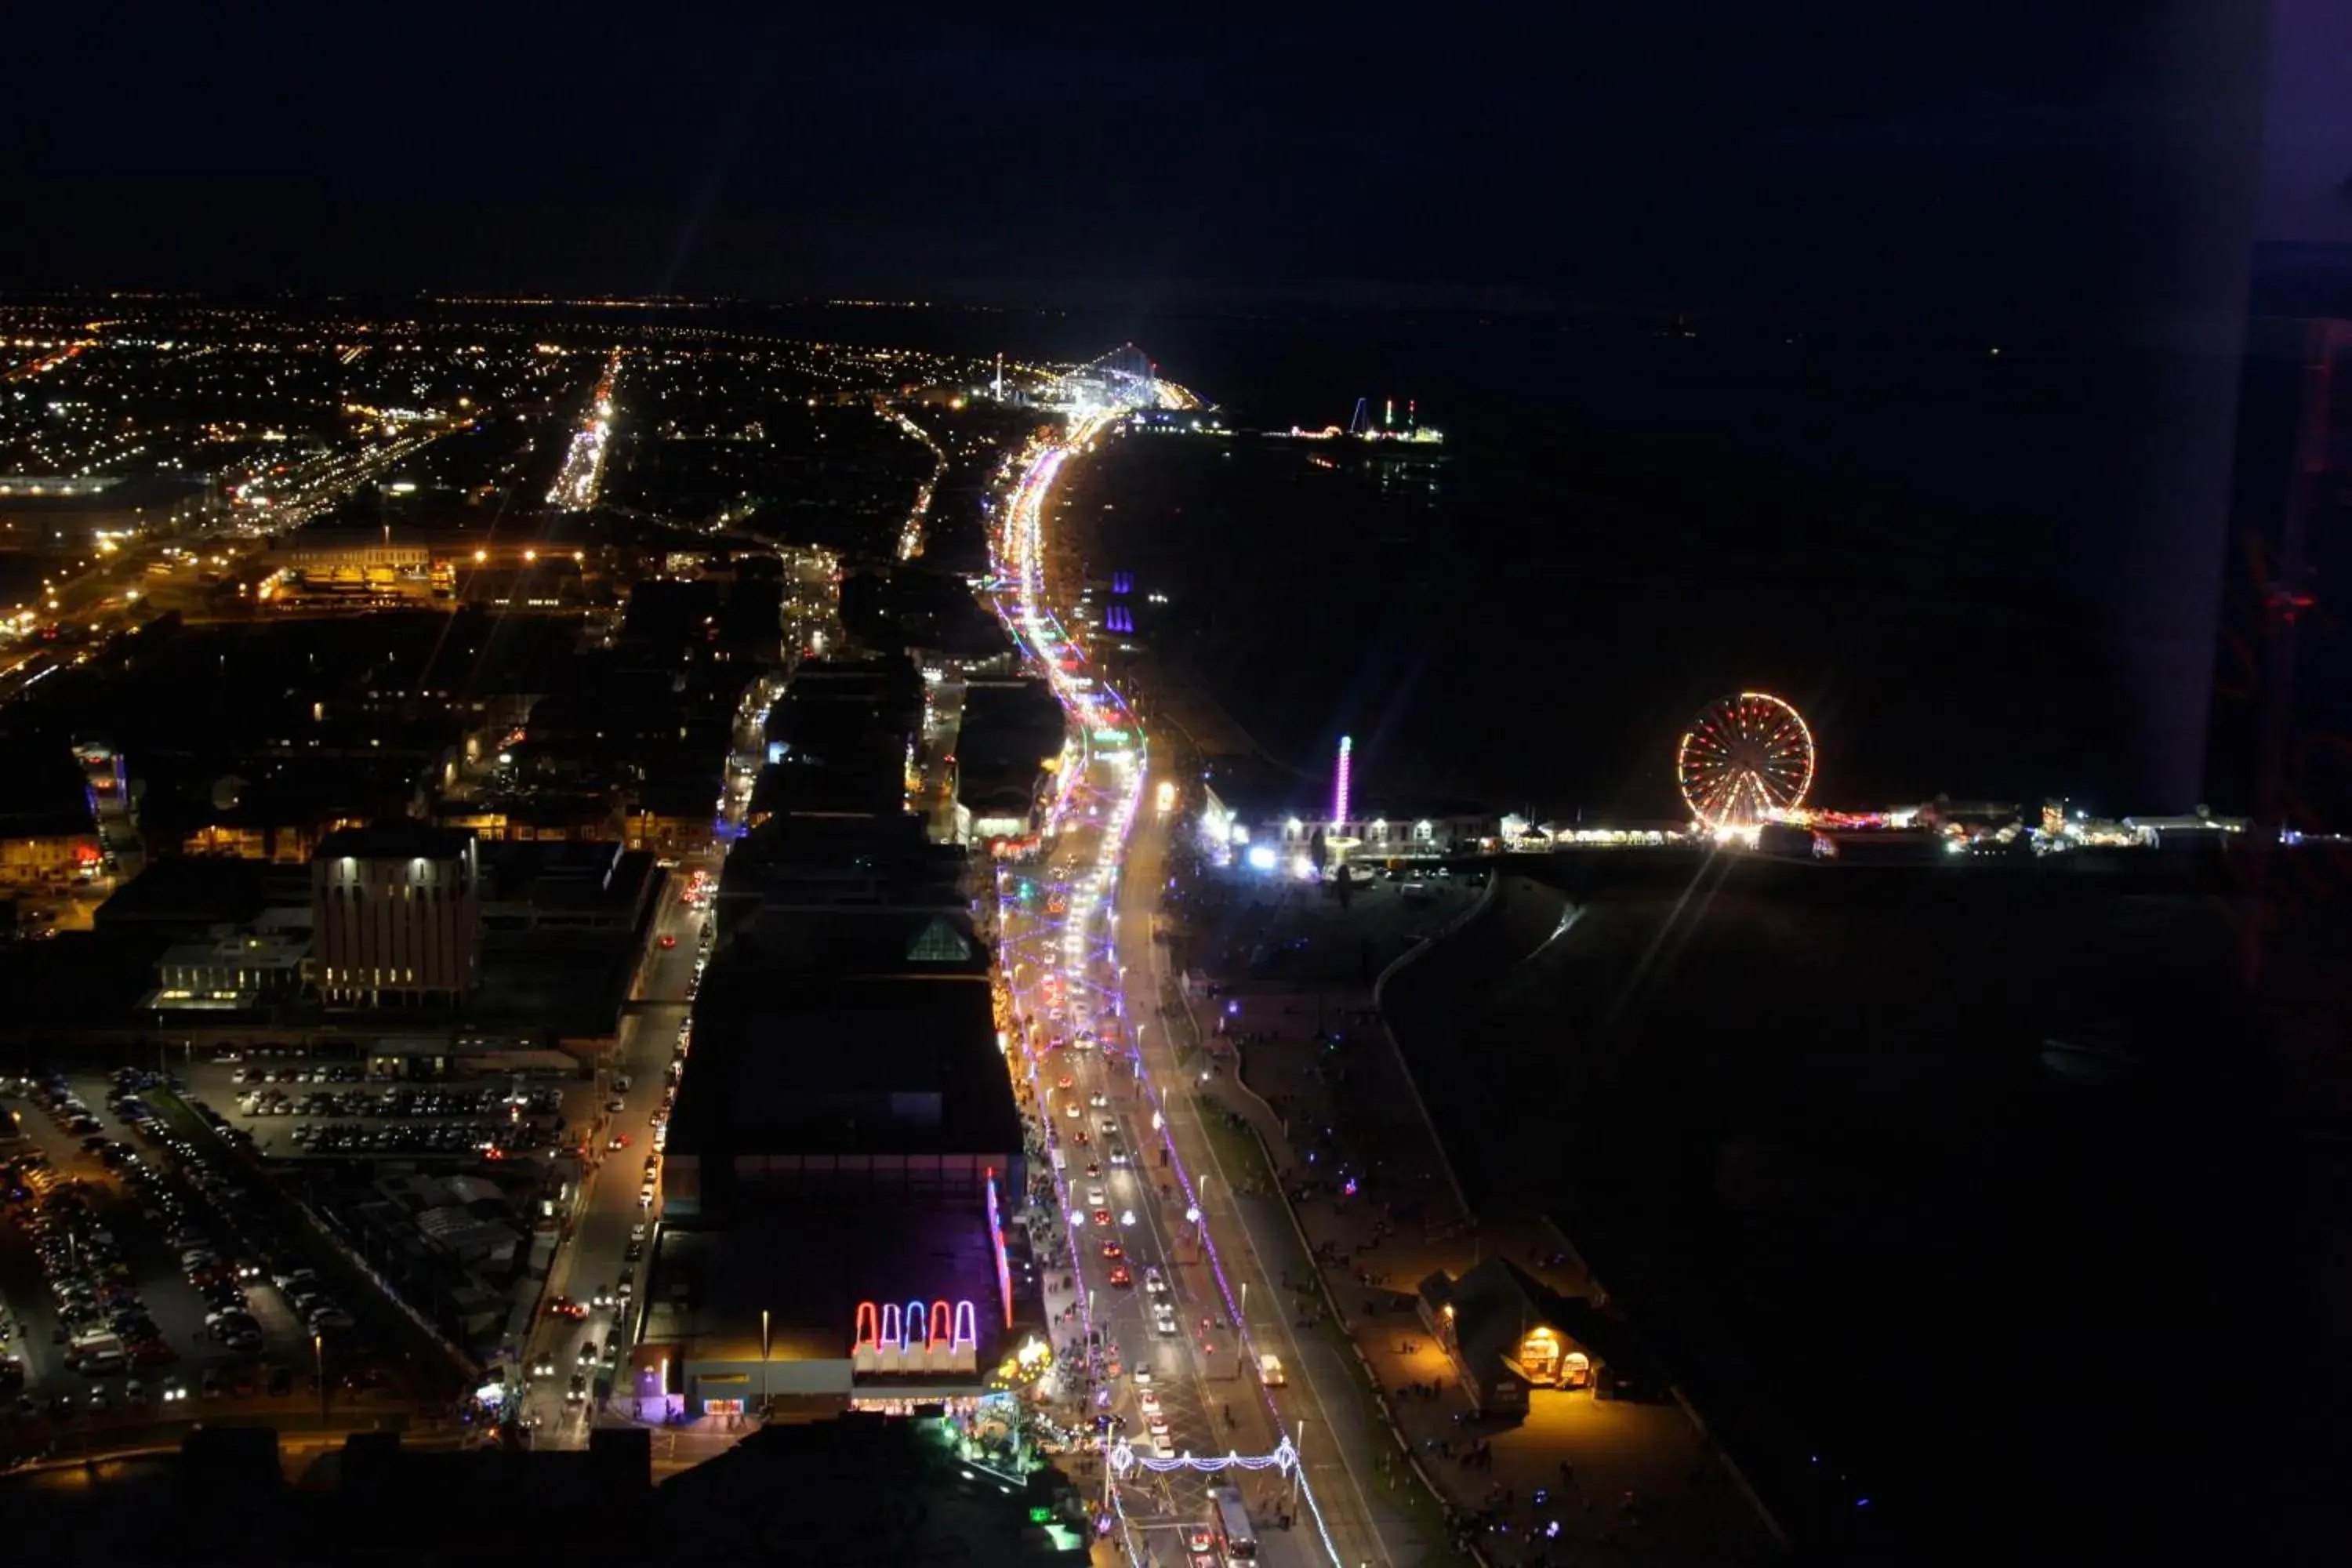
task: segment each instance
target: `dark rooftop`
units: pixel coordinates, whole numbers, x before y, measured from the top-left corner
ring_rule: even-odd
[[[988,1365],[1004,1333],[1003,1307],[984,1211],[977,1200],[952,1209],[914,1205],[775,1204],[758,1205],[725,1229],[664,1228],[646,1282],[647,1313],[637,1356],[646,1365],[647,1346],[679,1346],[694,1359],[758,1361],[761,1313],[769,1311],[772,1354],[776,1361],[848,1361],[859,1301],[970,1300],[978,1308],[982,1364]]]
[[[463,858],[477,837],[467,830],[441,828],[408,819],[389,819],[368,826],[338,830],[322,840],[313,859],[345,858],[367,859],[420,858],[437,860]]]
[[[797,971],[731,947],[712,963],[695,1006],[695,1063],[681,1087],[667,1144],[672,1153],[981,1153],[1022,1147],[1019,1120],[997,1041],[991,994],[985,977],[961,973],[929,977],[903,960],[895,974],[854,976]]]
[[[1025,1491],[1006,1497],[995,1480],[961,1464],[933,1422],[859,1415],[764,1428],[656,1487],[654,1435],[642,1428],[592,1431],[586,1451],[429,1450],[404,1444],[397,1433],[360,1433],[310,1463],[304,1486],[286,1487],[275,1434],[266,1429],[210,1427],[190,1436],[182,1451],[103,1464],[91,1475],[29,1472],[0,1479],[11,1546],[23,1555],[140,1564],[384,1563],[494,1563],[571,1560],[701,1567],[773,1559],[862,1568],[887,1563],[958,1561],[1085,1568],[1083,1545],[1062,1545],[1029,1514],[1069,1483],[1049,1470]]]

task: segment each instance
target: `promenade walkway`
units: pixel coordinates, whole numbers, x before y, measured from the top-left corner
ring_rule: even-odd
[[[1417,1466],[1454,1509],[1458,1536],[1490,1563],[1719,1563],[1776,1555],[1776,1538],[1730,1469],[1681,1405],[1601,1400],[1588,1391],[1535,1391],[1527,1421],[1513,1426],[1476,1420],[1446,1358],[1414,1313],[1414,1287],[1434,1269],[1458,1274],[1487,1258],[1506,1257],[1563,1294],[1606,1300],[1566,1239],[1539,1214],[1471,1212],[1373,1004],[1373,979],[1414,942],[1473,914],[1477,887],[1440,887],[1430,901],[1406,904],[1395,885],[1381,882],[1343,910],[1313,889],[1294,886],[1240,904],[1232,888],[1196,881],[1175,891],[1175,910],[1192,916],[1192,976],[1173,1025],[1204,1053],[1207,1120],[1223,1131],[1223,1163],[1246,1188],[1241,1201],[1280,1208],[1302,1242],[1284,1310],[1296,1321],[1350,1341],[1362,1373],[1377,1384],[1391,1425],[1383,1446],[1383,1486],[1422,1487],[1405,1469]],[[1341,1171],[1358,1183],[1351,1196],[1335,1177]]]

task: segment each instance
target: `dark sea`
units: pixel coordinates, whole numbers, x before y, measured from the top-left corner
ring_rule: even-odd
[[[2315,1387],[2309,1267],[2323,1223],[2286,1195],[2333,1178],[2297,1152],[2299,1081],[2275,1059],[2234,964],[2245,911],[2210,879],[2141,884],[1759,881],[1715,872],[1525,892],[1396,989],[1391,1017],[1457,1166],[1485,1199],[1530,1202],[1560,1217],[1738,1449],[1811,1558],[1856,1562],[2147,1560],[2169,1541],[2284,1562],[2309,1538],[2330,1451],[2293,1387]],[[2234,367],[2143,343],[1949,333],[1824,334],[1677,321],[1577,324],[1457,321],[1365,326],[1225,323],[1137,340],[1241,431],[1348,422],[1359,395],[1447,432],[1443,464],[1368,461],[1264,437],[1128,436],[1075,473],[1063,504],[1091,512],[1103,555],[1091,575],[1130,574],[1141,640],[1191,668],[1268,754],[1314,774],[1351,733],[1360,800],[1393,789],[1595,823],[1677,814],[1671,759],[1686,716],[1715,695],[1760,688],[1793,700],[1817,737],[1821,805],[2068,798],[2096,811],[2183,811],[2200,799],[2221,575]],[[2302,929],[2304,974],[2326,980],[2340,911]],[[2215,1394],[2266,1337],[2254,1387]]]
[[[1676,808],[1670,762],[1688,715],[1716,695],[1756,689],[1785,695],[1806,715],[1818,741],[1817,801],[1834,805],[2063,796],[2116,812],[2187,809],[2199,779],[2222,548],[2220,514],[2168,516],[2130,422],[2180,364],[2127,347],[1946,334],[1846,336],[1689,321],[1580,323],[1455,321],[1366,326],[1228,322],[1169,328],[1180,348],[1145,348],[1240,431],[1346,424],[1362,396],[1373,419],[1413,417],[1447,434],[1443,463],[1348,460],[1342,450],[1252,436],[1128,437],[1086,471],[1071,500],[1098,510],[1106,574],[1133,574],[1146,642],[1192,667],[1267,752],[1298,767],[1325,768],[1339,734],[1355,736],[1358,778],[1555,817],[1658,817]],[[2227,370],[2205,365],[2206,395],[2227,391]]]

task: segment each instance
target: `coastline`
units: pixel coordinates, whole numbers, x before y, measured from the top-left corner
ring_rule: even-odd
[[[1378,1410],[1390,1462],[1436,1491],[1456,1547],[1494,1563],[1523,1562],[1534,1530],[1561,1523],[1564,1545],[1617,1551],[1632,1560],[1735,1562],[1785,1554],[1783,1532],[1669,1383],[1648,1371],[1634,1334],[1604,1308],[1605,1297],[1551,1218],[1533,1209],[1492,1202],[1473,1205],[1360,973],[1349,973],[1369,910],[1385,951],[1408,958],[1404,929],[1432,916],[1389,889],[1360,896],[1346,912],[1291,885],[1272,906],[1217,901],[1220,886],[1194,875],[1171,899],[1190,1023],[1208,1068],[1202,1096],[1263,1154],[1271,1203],[1313,1267],[1293,1278],[1289,1310],[1337,1329]],[[1601,1361],[1655,1390],[1650,1396],[1606,1399],[1594,1391],[1542,1391],[1522,1418],[1480,1414],[1462,1367],[1441,1350],[1419,1289],[1435,1274],[1458,1279],[1482,1265],[1503,1262],[1543,1289],[1617,1321]],[[1299,943],[1340,958],[1339,972],[1271,977],[1252,972],[1244,955],[1261,945],[1288,951]],[[1491,879],[1443,893],[1443,925],[1458,928],[1489,897]],[[1210,1030],[1190,1006],[1206,982],[1220,1003]],[[1577,1513],[1556,1514],[1566,1477],[1575,1477]],[[1619,1518],[1591,1514],[1590,1498],[1619,1500]]]
[[[1607,1302],[1556,1218],[1528,1208],[1475,1205],[1381,1003],[1388,979],[1488,908],[1501,879],[1489,876],[1473,891],[1448,888],[1444,925],[1382,955],[1377,978],[1316,1000],[1317,1037],[1328,1006],[1368,1048],[1349,1068],[1385,1079],[1377,1102],[1403,1110],[1369,1126],[1363,1105],[1330,1114],[1415,1173],[1396,1196],[1349,1204],[1318,1187],[1318,1151],[1293,1141],[1293,1121],[1323,1073],[1307,1057],[1316,1043],[1281,1019],[1306,1016],[1305,993],[1269,987],[1238,971],[1233,946],[1213,954],[1188,918],[1170,920],[1177,1009],[1209,1068],[1202,1097],[1264,1163],[1268,1188],[1233,1198],[1274,1208],[1296,1246],[1297,1268],[1282,1271],[1300,1329],[1328,1319],[1346,1340],[1346,1357],[1381,1426],[1374,1452],[1384,1484],[1423,1488],[1438,1503],[1455,1550],[1480,1562],[1512,1562],[1509,1510],[1529,1508],[1568,1475],[1591,1478],[1567,1528],[1601,1548],[1706,1561],[1784,1554],[1788,1540],[1737,1466],[1728,1462],[1676,1385],[1667,1404],[1610,1403],[1564,1392],[1546,1398],[1576,1402],[1588,1426],[1610,1428],[1608,1443],[1546,1418],[1502,1427],[1481,1420],[1449,1382],[1456,1376],[1415,1315],[1415,1288],[1435,1271],[1458,1277],[1486,1259],[1504,1258],[1563,1297]],[[1190,669],[1149,654],[1124,661],[1121,673],[1139,713],[1169,724],[1193,755],[1170,757],[1171,771],[1192,777],[1210,757],[1257,754],[1257,745]],[[1203,1027],[1194,1009],[1196,969],[1234,988],[1245,1017],[1269,1013],[1264,1041],[1236,1050]],[[1621,1528],[1672,1499],[1673,1525],[1653,1524],[1646,1543],[1591,1518],[1593,1495],[1622,1499]],[[1097,560],[1102,542],[1081,508],[1065,508],[1062,521],[1082,564]],[[1528,1518],[1528,1532],[1547,1522],[1557,1535],[1562,1520]],[[1452,1452],[1467,1432],[1479,1434],[1475,1448]],[[1426,925],[1426,910],[1403,917]]]

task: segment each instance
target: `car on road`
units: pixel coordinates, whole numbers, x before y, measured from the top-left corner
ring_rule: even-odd
[[[1091,1223],[1097,1226],[1108,1227],[1112,1224],[1113,1215],[1106,1209],[1096,1209],[1091,1215]]]
[[[1286,1384],[1286,1373],[1279,1356],[1272,1352],[1261,1352],[1258,1359],[1261,1381],[1266,1387],[1280,1387]]]
[[[576,1405],[583,1403],[586,1397],[587,1389],[585,1374],[574,1373],[570,1377],[565,1394],[566,1404]]]
[[[550,1315],[570,1319],[575,1321],[583,1320],[588,1315],[588,1308],[568,1297],[561,1296],[550,1300],[545,1310]]]
[[[1113,1267],[1108,1273],[1108,1283],[1114,1287],[1124,1288],[1131,1287],[1133,1281],[1131,1272],[1123,1263]]]
[[[1089,1186],[1085,1195],[1085,1200],[1088,1207],[1100,1207],[1108,1205],[1108,1198],[1105,1189],[1098,1184]]]
[[[1074,1100],[1065,1106],[1065,1115],[1071,1120],[1079,1120],[1083,1114],[1082,1107]]]
[[[1115,1166],[1124,1166],[1129,1164],[1129,1155],[1122,1141],[1116,1138],[1107,1139],[1107,1152],[1111,1164]]]
[[[1064,1075],[1058,1079],[1056,1087],[1063,1091],[1072,1091],[1075,1088],[1075,1079],[1068,1075]]]
[[[551,1357],[541,1355],[531,1363],[530,1369],[530,1376],[535,1379],[553,1376],[556,1369]]]
[[[613,1306],[614,1299],[609,1286],[599,1284],[593,1292],[591,1304],[594,1309],[602,1310]]]
[[[576,1360],[583,1365],[593,1363],[597,1358],[598,1345],[593,1336],[584,1340],[579,1350]]]
[[[1092,1107],[1098,1110],[1106,1108],[1108,1104],[1108,1096],[1097,1090],[1089,1096],[1088,1103]]]
[[[625,1132],[615,1132],[608,1139],[608,1151],[617,1151],[626,1148],[631,1142],[630,1135]]]
[[[1157,1265],[1147,1265],[1144,1271],[1144,1281],[1148,1292],[1156,1295],[1163,1295],[1169,1292],[1169,1285]]]
[[[665,933],[659,939],[659,947],[666,951],[675,949],[677,944],[675,935]]]
[[[1107,1259],[1116,1260],[1124,1258],[1123,1247],[1117,1240],[1106,1240],[1101,1245],[1101,1256]]]
[[[1154,1417],[1150,1422],[1147,1428],[1158,1455],[1162,1458],[1173,1457],[1174,1448],[1170,1423],[1163,1417]]]
[[[1144,1386],[1139,1394],[1139,1408],[1147,1418],[1158,1418],[1163,1413],[1160,1401],[1156,1390]]]

